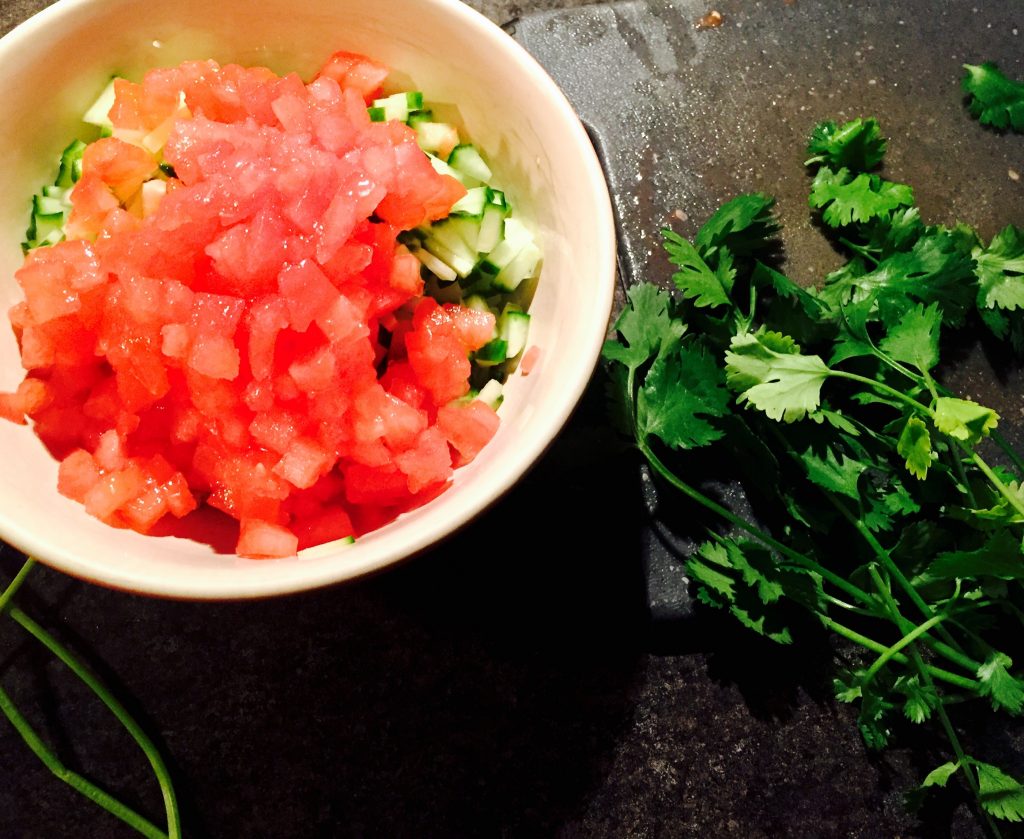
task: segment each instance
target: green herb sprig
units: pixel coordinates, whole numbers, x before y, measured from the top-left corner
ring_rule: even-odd
[[[986,247],[970,228],[924,224],[910,188],[875,173],[886,147],[875,119],[817,125],[809,142],[810,205],[848,261],[814,289],[803,289],[771,265],[779,244],[770,196],[742,195],[719,208],[690,243],[669,229],[662,232],[677,294],[643,283],[634,287],[604,351],[617,416],[646,460],[663,480],[708,512],[707,539],[685,562],[700,603],[731,612],[744,626],[781,644],[794,643],[793,609],[811,613],[823,627],[862,651],[856,665],[835,672],[836,697],[858,705],[862,737],[872,749],[886,746],[900,720],[937,723],[950,743],[951,759],[927,775],[913,795],[919,800],[957,774],[971,792],[993,835],[999,835],[997,820],[1024,820],[1024,785],[1002,769],[966,753],[950,714],[953,705],[971,699],[1011,716],[1024,712],[1024,680],[1014,662],[1024,621],[1024,461],[999,434],[996,411],[945,390],[940,376],[943,342],[978,320],[1018,347],[1024,345],[1024,234],[1009,226]],[[687,461],[697,449],[711,449],[725,474],[738,480],[756,517],[741,516],[703,491]]]
[[[1024,132],[1024,83],[1009,78],[993,63],[987,62],[980,65],[964,64],[965,75],[962,80],[962,86],[968,97],[968,106],[971,114],[983,124],[999,129],[1011,129],[1017,132]]]

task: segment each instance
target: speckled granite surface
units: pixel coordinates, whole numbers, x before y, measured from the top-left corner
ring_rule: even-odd
[[[962,802],[951,794],[924,824],[903,810],[900,792],[940,760],[933,743],[904,741],[881,757],[865,753],[848,708],[833,704],[825,666],[829,650],[782,651],[716,620],[651,627],[639,555],[643,534],[635,464],[627,457],[608,456],[610,434],[600,423],[600,387],[593,387],[583,410],[534,474],[492,514],[440,548],[387,574],[344,587],[266,602],[204,605],[155,601],[102,590],[40,568],[23,594],[24,605],[79,650],[159,736],[178,784],[188,837],[745,837],[969,837],[980,835]],[[161,811],[158,793],[142,757],[106,711],[44,654],[0,623],[0,680],[70,763],[154,817]],[[52,839],[133,835],[47,774],[5,725],[0,725],[0,837]],[[808,25],[842,27],[845,6],[804,1],[752,3],[722,1],[727,25],[702,35],[724,55],[745,45],[756,66],[784,60],[788,48],[777,28],[756,29],[765,12],[781,16],[790,38],[806,37]],[[997,21],[991,39],[1005,38],[1015,15],[1024,27],[1024,6],[976,1],[970,26],[931,13],[938,3],[876,3],[888,16],[905,7],[906,40],[926,39],[929,56],[959,55],[968,29]],[[687,208],[696,217],[725,191],[764,182],[730,154],[757,146],[749,137],[722,149]],[[498,1],[472,4],[498,22],[579,3]],[[0,29],[5,30],[44,3],[0,0]],[[518,523],[483,562],[475,554],[497,519]],[[516,33],[527,42],[533,25],[536,51],[551,47],[542,28],[573,23],[533,19]],[[1012,753],[1020,738],[974,730],[991,747]],[[869,45],[838,44],[855,67]],[[4,554],[0,572],[13,574],[18,558]],[[727,79],[707,77],[725,97]],[[544,486],[558,486],[557,504],[544,494]],[[855,107],[835,99],[838,117]],[[908,79],[920,75],[908,56]],[[698,113],[692,136],[703,136]]]

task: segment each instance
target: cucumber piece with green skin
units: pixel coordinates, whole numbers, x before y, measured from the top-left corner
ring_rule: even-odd
[[[460,144],[454,148],[448,158],[449,165],[465,177],[480,183],[489,183],[493,177],[492,171],[483,159],[476,147],[471,144]]]
[[[531,241],[517,253],[515,257],[499,271],[492,281],[493,288],[505,292],[512,292],[516,290],[522,281],[535,276],[542,254],[536,244]]]
[[[504,224],[507,214],[507,210],[504,206],[489,202],[484,209],[481,219],[477,243],[478,252],[485,254],[491,253],[501,241],[503,237]]]
[[[459,278],[466,278],[472,273],[476,265],[476,253],[468,248],[462,240],[446,244],[436,237],[432,236],[425,239],[423,243],[423,248],[451,268]]]
[[[494,366],[503,362],[508,358],[507,348],[507,342],[500,338],[495,338],[473,353],[472,360],[478,365],[484,367]]]
[[[489,194],[491,190],[485,186],[468,189],[467,194],[453,205],[449,212],[449,216],[465,216],[481,220],[489,204]]]
[[[412,112],[422,109],[423,105],[423,97],[421,92],[417,91],[400,93],[374,100],[369,110],[371,121],[385,121],[396,120],[402,122],[406,122]]]
[[[448,265],[443,261],[428,251],[421,247],[407,245],[410,251],[421,263],[425,267],[441,281],[447,283],[454,283],[458,278],[457,273]]]
[[[491,379],[481,388],[474,398],[485,403],[494,410],[497,410],[503,400],[503,386],[497,379]]]
[[[525,348],[528,340],[530,321],[530,315],[520,307],[514,304],[506,304],[497,321],[497,327],[498,337],[506,341],[508,358],[514,358],[520,355]]]
[[[41,217],[62,216],[67,206],[63,200],[55,197],[49,197],[43,194],[36,194],[33,198],[33,215],[36,217]]]
[[[445,175],[452,177],[467,187],[472,186],[477,186],[478,184],[467,181],[466,177],[461,173],[454,169],[445,161],[433,154],[427,153],[428,158],[432,166],[438,174]]]
[[[485,275],[496,276],[517,256],[522,249],[533,242],[533,236],[525,226],[517,219],[513,217],[506,217],[503,224],[503,238],[487,255],[480,263],[480,269]]]
[[[63,188],[70,188],[80,179],[82,171],[82,155],[86,147],[85,143],[76,139],[69,144],[62,153],[59,171],[54,185]]]
[[[473,218],[448,217],[429,226],[417,229],[423,234],[423,246],[436,256],[444,261],[457,272],[460,277],[465,278],[475,269],[478,259],[476,246],[479,224]]]
[[[421,109],[410,114],[406,122],[411,127],[416,128],[419,124],[424,123],[434,122],[433,111],[430,109]]]

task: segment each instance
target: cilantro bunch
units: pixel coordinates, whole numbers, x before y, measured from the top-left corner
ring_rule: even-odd
[[[1024,625],[1024,461],[999,434],[996,411],[942,387],[942,349],[955,334],[979,322],[1020,349],[1024,346],[1024,233],[1009,226],[986,247],[967,226],[927,225],[920,217],[912,188],[877,174],[887,146],[874,119],[816,126],[809,142],[810,206],[847,261],[812,290],[798,286],[778,270],[779,231],[768,195],[746,194],[723,205],[690,241],[664,229],[664,245],[675,272],[675,294],[644,282],[634,287],[604,351],[616,416],[657,475],[705,511],[706,540],[685,561],[700,603],[731,612],[742,624],[782,645],[796,641],[795,613],[808,614],[860,653],[834,675],[837,698],[858,705],[860,730],[868,747],[883,748],[900,721],[937,723],[949,741],[950,757],[922,780],[916,798],[959,775],[996,836],[998,820],[1024,820],[1024,785],[1004,770],[966,753],[950,714],[951,706],[971,699],[1011,716],[1024,713],[1024,680],[1014,661]],[[744,509],[728,507],[698,476],[707,463],[743,489]]]

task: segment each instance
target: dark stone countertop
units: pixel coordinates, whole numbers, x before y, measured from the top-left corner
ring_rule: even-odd
[[[851,709],[832,701],[828,648],[780,649],[714,617],[652,624],[641,556],[645,533],[636,463],[627,455],[616,456],[602,414],[601,382],[595,381],[581,410],[536,471],[489,515],[434,551],[379,576],[318,592],[253,603],[195,604],[152,600],[96,588],[42,568],[35,572],[19,600],[96,668],[159,740],[177,783],[188,837],[659,837],[970,837],[982,834],[955,791],[923,823],[904,809],[901,794],[941,760],[940,743],[907,735],[883,755],[868,754],[860,741]],[[5,622],[0,625],[0,681],[68,763],[155,819],[162,813],[158,791],[144,758],[109,713],[52,658]],[[33,839],[135,835],[48,774],[6,724],[0,724],[0,836]],[[498,23],[539,11],[579,5],[551,0],[473,3]],[[732,179],[710,171],[710,192],[690,208],[702,212],[728,184],[744,186],[754,170],[736,170]],[[0,32],[46,4],[35,0],[6,0],[0,7]],[[767,4],[722,1],[727,25],[709,37],[740,37],[727,28]],[[822,4],[773,2],[773,14],[822,11]],[[18,567],[17,556],[0,555],[0,572],[7,579]],[[934,49],[947,47],[961,33],[949,27]],[[489,535],[495,525],[504,528],[498,546]],[[999,742],[999,731],[975,731]]]

